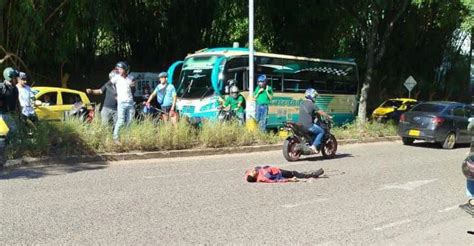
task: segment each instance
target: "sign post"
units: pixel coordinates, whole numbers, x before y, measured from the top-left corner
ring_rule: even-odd
[[[408,89],[409,93],[409,98],[411,98],[411,92],[414,87],[415,87],[417,83],[415,79],[411,76],[409,76],[406,80],[404,84],[404,86]]]

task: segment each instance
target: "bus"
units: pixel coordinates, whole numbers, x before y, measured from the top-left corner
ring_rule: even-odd
[[[359,83],[358,70],[356,63],[351,61],[319,59],[277,54],[255,52],[255,78],[264,73],[267,77],[267,84],[272,86],[274,93],[269,109],[267,121],[267,128],[281,128],[286,121],[298,121],[299,111],[299,105],[303,102],[305,89],[315,88],[320,95],[315,102],[318,107],[332,115],[335,124],[340,125],[353,121],[356,114]],[[177,109],[181,115],[197,120],[208,119],[217,119],[218,113],[218,98],[227,94],[229,90],[229,80],[234,79],[245,98],[249,99],[249,70],[248,60],[249,50],[245,48],[207,48],[188,55],[184,60],[173,63],[168,70],[168,77],[169,83],[173,83],[177,90]]]

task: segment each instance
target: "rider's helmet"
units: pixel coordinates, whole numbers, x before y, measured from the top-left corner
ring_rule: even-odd
[[[258,86],[261,88],[266,86],[267,78],[265,74],[263,74],[259,76],[257,80],[258,82]]]
[[[234,85],[234,87],[233,85],[230,89],[230,96],[234,98],[235,99],[237,99],[239,94],[239,89],[238,87]]]
[[[19,76],[19,72],[14,69],[10,67],[6,67],[8,68],[4,69],[3,74],[5,80],[11,82],[13,78],[15,78]]]
[[[121,61],[117,63],[115,67],[117,68],[121,68],[125,70],[127,74],[129,73],[130,69],[130,67],[127,62],[123,61]]]
[[[474,154],[471,154],[463,161],[462,166],[462,171],[465,177],[469,180],[474,181]]]
[[[229,79],[227,82],[228,85],[232,87],[233,86],[237,84],[237,80],[233,79]]]
[[[160,74],[159,72],[158,78],[163,78],[161,77],[167,78],[168,76],[167,72],[161,72]]]
[[[316,97],[318,96],[318,92],[314,89],[312,88],[308,88],[305,92],[305,98],[310,100],[314,102],[315,102]]]

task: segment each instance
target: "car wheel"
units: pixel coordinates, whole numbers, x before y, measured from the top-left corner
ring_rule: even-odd
[[[453,149],[456,143],[456,134],[454,133],[449,133],[446,137],[443,143],[442,144],[442,148],[445,149]]]
[[[415,139],[406,137],[402,137],[402,141],[404,145],[412,145]]]

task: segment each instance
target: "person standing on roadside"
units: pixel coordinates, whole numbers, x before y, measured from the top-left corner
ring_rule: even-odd
[[[0,115],[8,127],[10,133],[14,133],[16,130],[15,118],[17,118],[18,108],[17,104],[18,100],[18,90],[16,86],[19,73],[18,71],[8,66],[3,72],[4,80],[0,85]]]
[[[20,120],[27,126],[31,128],[36,129],[35,124],[38,120],[37,116],[33,107],[34,105],[34,95],[31,89],[27,84],[27,76],[24,72],[20,72],[19,74],[17,86],[18,92],[18,98],[21,109]]]
[[[115,144],[120,144],[119,135],[120,129],[124,124],[128,126],[133,118],[135,113],[133,96],[132,89],[135,85],[135,83],[132,76],[129,75],[130,67],[126,62],[121,61],[116,64],[115,68],[109,75],[111,83],[115,85],[117,94],[117,120],[114,128],[113,135],[113,139]]]
[[[109,125],[112,121],[114,126],[117,121],[117,96],[116,85],[109,81],[104,84],[100,89],[86,89],[87,94],[101,95],[105,93],[105,98],[102,106],[101,113],[101,120],[103,125]]]
[[[163,121],[168,121],[170,117],[173,124],[177,123],[175,108],[176,110],[176,100],[177,102],[176,90],[173,84],[168,83],[167,79],[168,75],[166,72],[162,72],[158,75],[160,82],[155,89],[146,102],[146,107],[150,107],[151,100],[157,95],[157,100],[160,106],[162,111],[164,112],[163,117]]]
[[[257,82],[258,80],[258,85],[255,90],[254,95],[255,100],[256,98],[256,119],[258,123],[261,130],[261,131],[265,131],[266,129],[267,118],[269,106],[273,96],[273,90],[271,86],[267,84],[267,79],[266,75],[263,74],[258,77]]]

